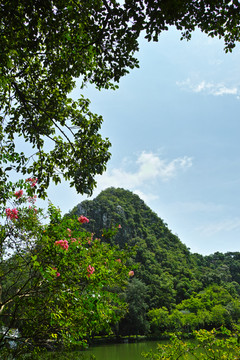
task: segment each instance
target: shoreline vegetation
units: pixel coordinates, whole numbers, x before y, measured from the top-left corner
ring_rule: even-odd
[[[207,360],[211,359],[220,360],[238,360],[240,355],[240,346],[239,342],[240,336],[239,328],[236,328],[234,332],[230,332],[227,328],[222,327],[219,329],[212,329],[211,331],[201,330],[188,335],[187,337],[180,333],[176,334],[165,334],[165,339],[158,339],[159,341],[156,350],[152,350],[136,355],[138,359],[140,354],[143,360],[145,358],[151,360],[178,360]],[[90,351],[97,347],[105,348],[105,345],[120,345],[118,344],[125,345],[140,342],[153,342],[155,345],[157,340],[141,336],[136,336],[124,337],[120,339],[109,337],[99,337],[86,349],[77,348],[67,351],[68,350],[60,351],[62,350],[49,351],[39,354],[27,354],[20,358],[23,360],[44,360],[42,359],[50,360],[54,359],[59,360],[104,360],[101,356],[99,359]]]

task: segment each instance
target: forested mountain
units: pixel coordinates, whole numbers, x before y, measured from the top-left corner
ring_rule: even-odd
[[[105,241],[111,241],[123,248],[127,245],[129,247],[136,247],[136,254],[130,261],[136,275],[130,280],[124,296],[129,304],[129,312],[121,323],[118,330],[122,334],[133,333],[131,334],[145,333],[149,331],[149,324],[147,317],[148,310],[164,308],[169,314],[177,309],[184,300],[190,299],[213,285],[222,287],[228,292],[230,297],[237,299],[240,294],[240,253],[230,253],[223,254],[218,252],[212,255],[206,256],[191,253],[187,247],[168,228],[167,224],[152,211],[138,196],[127,190],[121,189],[109,188],[100,193],[95,199],[84,201],[75,207],[67,216],[80,215],[87,216],[90,220],[86,227],[97,236]],[[103,228],[112,228],[118,224],[122,225],[117,234],[110,240]]]

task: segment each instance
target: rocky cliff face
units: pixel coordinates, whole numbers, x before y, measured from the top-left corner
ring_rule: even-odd
[[[130,191],[118,188],[108,188],[102,192],[93,200],[86,200],[76,206],[70,213],[72,215],[83,215],[88,217],[90,221],[87,227],[89,231],[93,232],[98,236],[100,235],[101,229],[110,227],[114,225],[121,224],[122,229],[115,238],[115,242],[121,245],[131,242],[134,238],[139,237],[145,239],[150,236],[156,238],[163,248],[167,249],[175,247],[180,247],[183,252],[188,252],[188,251],[185,245],[181,243],[177,236],[173,235],[164,222],[140,199],[138,195],[134,194]]]

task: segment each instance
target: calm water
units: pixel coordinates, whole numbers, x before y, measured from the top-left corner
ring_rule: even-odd
[[[152,349],[156,353],[157,345],[159,343],[167,343],[167,341],[146,341],[144,342],[133,343],[113,344],[109,344],[99,345],[91,347],[85,351],[77,351],[70,353],[45,353],[44,357],[41,357],[41,360],[51,360],[55,359],[74,360],[94,360],[92,359],[101,360],[147,360],[140,354],[143,352],[148,352]],[[196,356],[188,354],[188,360],[195,360]],[[199,354],[204,350],[198,349],[195,354]],[[196,344],[194,340],[192,341]],[[191,340],[188,341],[192,342]]]
[[[152,349],[155,350],[159,341],[148,341],[144,342],[133,343],[115,344],[99,345],[89,348],[85,353],[87,356],[87,360],[90,356],[92,354],[96,356],[96,360],[144,360],[144,357],[140,356],[142,352],[148,352]]]

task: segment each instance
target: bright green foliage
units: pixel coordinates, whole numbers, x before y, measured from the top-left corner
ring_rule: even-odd
[[[158,353],[151,352],[143,355],[146,358],[152,360],[190,360],[194,359],[199,360],[238,360],[240,355],[239,336],[239,328],[232,332],[223,327],[221,329],[209,331],[205,330],[196,331],[194,335],[196,339],[196,343],[192,342],[182,341],[180,337],[175,334],[171,336],[171,340],[169,344],[165,345],[158,345]]]
[[[70,185],[75,187],[78,192],[91,194],[95,184],[95,175],[103,172],[110,156],[109,149],[110,143],[99,134],[102,118],[90,112],[89,101],[79,94],[77,102],[68,97],[76,83],[76,79],[80,78],[83,86],[89,82],[95,84],[97,88],[115,88],[115,84],[131,69],[138,66],[138,62],[134,55],[138,48],[138,39],[142,31],[147,39],[157,41],[159,35],[173,25],[182,32],[182,38],[190,39],[192,30],[198,27],[210,36],[224,37],[226,51],[231,50],[239,39],[240,4],[237,0],[229,2],[224,0],[177,0],[163,1],[135,0],[116,1],[98,0],[48,0],[29,2],[22,0],[2,0],[0,8],[0,167],[0,202],[6,201],[10,185],[5,186],[8,179],[15,171],[37,177],[40,185],[37,194],[44,196],[51,180],[56,184],[63,178],[70,181]],[[24,151],[18,149],[24,145]]]
[[[49,224],[44,225],[40,222],[42,214],[33,203],[30,209],[25,203],[26,198],[23,194],[16,202],[18,210],[17,215],[1,226],[1,244],[3,250],[0,261],[0,329],[3,325],[2,335],[0,330],[0,350],[7,348],[7,337],[12,329],[19,329],[17,353],[36,347],[50,347],[60,345],[68,345],[81,344],[101,331],[108,333],[111,329],[111,325],[118,321],[126,311],[126,304],[119,294],[127,284],[129,270],[125,264],[128,256],[126,252],[103,242],[84,229],[84,222],[89,220],[85,218],[62,218],[60,211],[50,204],[48,210]],[[34,203],[34,198],[29,200]]]
[[[168,329],[170,324],[169,313],[168,309],[165,307],[164,307],[157,309],[153,309],[148,312],[148,316],[151,322],[152,330],[154,333],[158,333],[160,334],[167,330]]]
[[[197,294],[194,294],[188,299],[183,300],[173,311],[169,311],[165,308],[153,309],[148,312],[149,317],[151,324],[152,332],[159,335],[161,333],[165,331],[183,331],[188,333],[196,329],[203,329],[201,328],[211,329],[214,327],[227,326],[228,328],[232,328],[234,323],[238,322],[240,314],[240,303],[239,298],[233,298],[225,288],[214,285]]]

